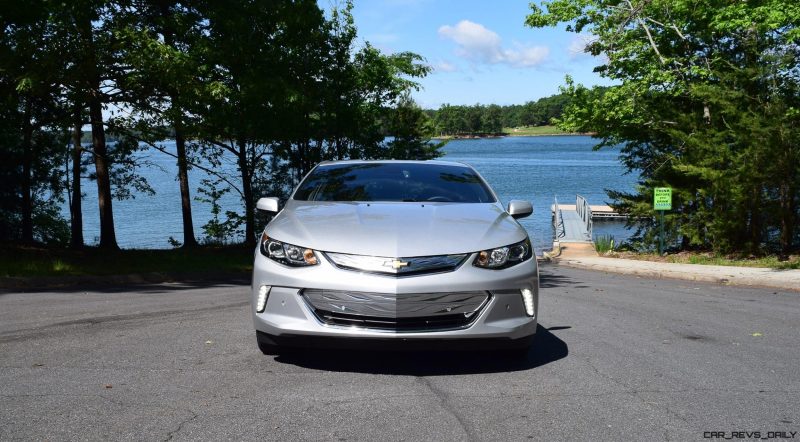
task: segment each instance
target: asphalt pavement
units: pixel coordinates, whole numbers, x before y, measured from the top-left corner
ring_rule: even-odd
[[[147,284],[26,293],[0,292],[0,440],[362,440],[714,440],[721,436],[790,436],[800,430],[800,296],[797,292],[647,278],[545,265],[542,273],[538,340],[525,361],[507,359],[492,353],[312,351],[292,356],[263,356],[257,349],[250,319],[247,282],[175,284]]]

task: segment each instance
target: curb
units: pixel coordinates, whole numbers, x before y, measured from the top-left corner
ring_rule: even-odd
[[[724,266],[715,266],[713,270],[717,271],[717,267],[728,267],[721,269],[720,274],[696,273],[687,272],[682,269],[663,268],[658,270],[647,268],[623,267],[612,265],[605,265],[598,263],[587,263],[579,260],[563,259],[554,259],[554,263],[568,267],[590,270],[638,276],[657,279],[671,279],[713,283],[725,285],[774,288],[792,291],[800,292],[800,270],[790,275],[789,279],[795,279],[796,281],[774,278],[769,277],[773,275],[783,275],[779,273],[766,273],[767,269],[763,269],[762,274],[755,276],[730,274],[738,270],[744,269],[742,267]],[[688,265],[699,265],[697,264],[684,264]],[[787,273],[793,270],[786,270]],[[707,268],[703,270],[712,270]]]

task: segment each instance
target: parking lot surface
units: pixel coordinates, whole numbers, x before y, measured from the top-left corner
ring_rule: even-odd
[[[713,440],[721,432],[760,432],[763,437],[800,431],[800,295],[796,292],[643,278],[545,265],[542,269],[539,333],[526,360],[509,360],[490,352],[401,352],[309,351],[290,356],[263,356],[257,349],[250,316],[247,281],[54,290],[31,293],[0,292],[0,439],[79,440],[383,440]]]

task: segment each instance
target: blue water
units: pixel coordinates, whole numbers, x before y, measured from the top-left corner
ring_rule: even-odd
[[[605,189],[633,191],[638,175],[625,173],[625,169],[618,159],[619,149],[605,149],[593,152],[594,140],[587,136],[538,137],[516,137],[458,140],[451,141],[445,147],[446,154],[443,159],[464,162],[474,166],[494,189],[504,204],[513,199],[531,200],[534,207],[534,215],[519,221],[528,231],[538,254],[551,248],[553,235],[551,207],[556,196],[560,204],[575,204],[576,195],[580,194],[594,205],[607,204],[608,200]],[[624,227],[624,221],[595,221],[593,235],[612,234],[617,244],[631,235]]]
[[[603,189],[633,191],[637,176],[624,174],[625,170],[617,159],[619,151],[615,149],[591,150],[594,143],[590,137],[578,136],[559,136],[555,137],[515,137],[469,140],[453,140],[445,146],[443,159],[465,162],[476,168],[496,191],[504,204],[513,199],[526,199],[533,202],[534,214],[520,222],[528,230],[538,254],[552,246],[552,221],[550,208],[556,196],[561,204],[575,204],[576,193],[586,197],[590,204],[605,204],[608,199]],[[137,195],[135,199],[115,201],[113,206],[118,244],[124,248],[169,248],[168,238],[182,239],[180,192],[176,178],[177,167],[173,158],[156,151],[150,151],[141,157],[152,165],[140,170],[156,191],[155,196]],[[99,221],[96,196],[96,183],[83,179],[84,203],[84,236],[88,245],[99,241]],[[629,236],[622,222],[594,222],[594,234],[613,234],[618,243]],[[210,205],[193,200],[193,216],[196,237],[202,240],[201,226],[211,218]],[[223,210],[243,211],[237,192],[232,191],[221,199]],[[195,195],[202,179],[209,176],[201,170],[190,170],[190,187]],[[226,163],[221,167],[230,174],[234,183],[237,176],[234,163]],[[165,147],[174,151],[174,143],[165,143]],[[64,216],[69,216],[65,207]]]
[[[150,149],[136,155],[140,162],[147,165],[136,171],[146,178],[149,184],[156,192],[153,196],[135,193],[133,199],[113,200],[113,208],[117,241],[121,248],[171,249],[168,239],[172,237],[179,241],[183,238],[180,191],[177,179],[177,164],[174,158],[158,151]],[[97,199],[97,183],[85,178],[82,180],[84,237],[86,244],[92,245],[99,243],[99,211]],[[203,236],[202,226],[211,219],[211,208],[210,204],[192,200],[192,214],[195,235],[199,242]],[[227,210],[243,212],[241,199],[234,189],[221,198],[222,214]],[[202,179],[216,179],[198,169],[190,169],[189,174],[190,188],[193,199],[198,196],[197,188],[201,186]],[[231,177],[231,181],[236,184],[238,175],[234,161],[227,159],[216,169]],[[174,153],[176,149],[174,142],[159,143],[169,151]],[[65,206],[62,211],[64,217],[69,219],[69,209]],[[91,171],[94,165],[89,165]]]

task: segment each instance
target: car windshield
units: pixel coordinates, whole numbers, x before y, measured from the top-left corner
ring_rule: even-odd
[[[470,168],[464,166],[429,163],[356,163],[354,164],[336,164],[319,166],[302,182],[294,196],[294,200],[315,201],[392,202],[435,202],[490,203],[496,201],[485,182]]]

